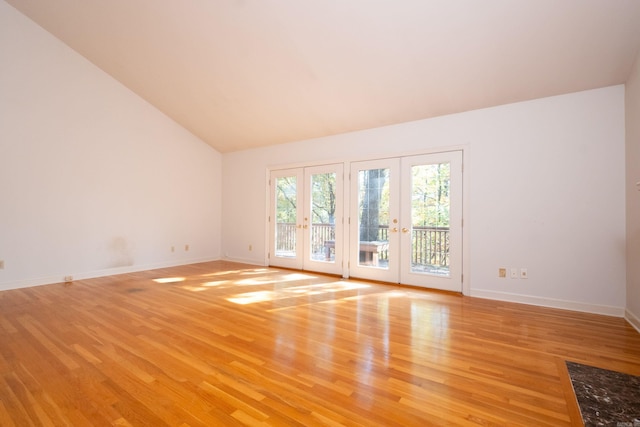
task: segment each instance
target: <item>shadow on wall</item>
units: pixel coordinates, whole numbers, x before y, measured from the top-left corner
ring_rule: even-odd
[[[112,260],[108,268],[124,267],[133,266],[134,264],[134,258],[132,254],[132,249],[129,244],[126,238],[122,237],[116,237],[109,243],[109,251],[111,255]]]

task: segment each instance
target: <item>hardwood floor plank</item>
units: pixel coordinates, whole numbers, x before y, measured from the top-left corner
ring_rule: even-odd
[[[3,425],[15,425],[20,427],[25,426],[32,426],[34,425],[24,407],[20,403],[10,387],[5,383],[2,389],[2,400],[0,402],[5,410],[2,417]]]
[[[63,365],[68,369],[71,370],[79,368],[79,364],[68,355],[66,351],[57,346],[55,342],[47,337],[47,335],[53,335],[50,331],[47,333],[42,331],[45,329],[40,323],[35,321],[31,316],[27,315],[25,316],[21,316],[18,320],[21,325],[36,339],[39,345],[43,347]]]
[[[219,261],[0,292],[0,425],[141,426],[281,425],[292,426],[451,426],[549,426],[580,425],[580,416],[566,368],[565,359],[640,376],[640,334],[622,319],[554,309],[486,300],[413,288],[350,280],[316,274]]]
[[[0,401],[0,425],[7,427],[16,427],[14,420],[16,417],[12,415],[12,414],[5,405],[1,399]],[[0,392],[5,399],[8,399],[8,391],[4,391],[0,390]],[[2,387],[2,383],[0,383],[0,387]]]

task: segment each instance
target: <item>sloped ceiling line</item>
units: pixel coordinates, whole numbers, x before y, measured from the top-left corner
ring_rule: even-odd
[[[625,83],[640,47],[640,0],[487,0],[480,2],[473,0],[325,0],[321,1],[265,0],[174,1],[170,0],[56,0],[6,0],[10,4],[222,153],[393,124],[502,104]]]

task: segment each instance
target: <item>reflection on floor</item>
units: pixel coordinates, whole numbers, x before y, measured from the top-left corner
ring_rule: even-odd
[[[564,360],[640,375],[640,335],[625,319],[468,297],[450,293],[350,279],[313,273],[220,261],[208,262],[0,292],[0,426],[61,425],[204,426],[260,425],[295,426],[503,426],[568,427],[583,424]]]

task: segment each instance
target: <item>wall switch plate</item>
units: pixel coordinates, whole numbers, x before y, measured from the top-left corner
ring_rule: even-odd
[[[520,271],[520,278],[523,279],[528,279],[528,272],[526,268],[521,268]]]
[[[4,260],[0,260],[0,270],[3,269],[4,269],[5,265]]]
[[[510,275],[512,280],[513,279],[517,279],[518,277],[518,273],[517,268],[511,268]]]

